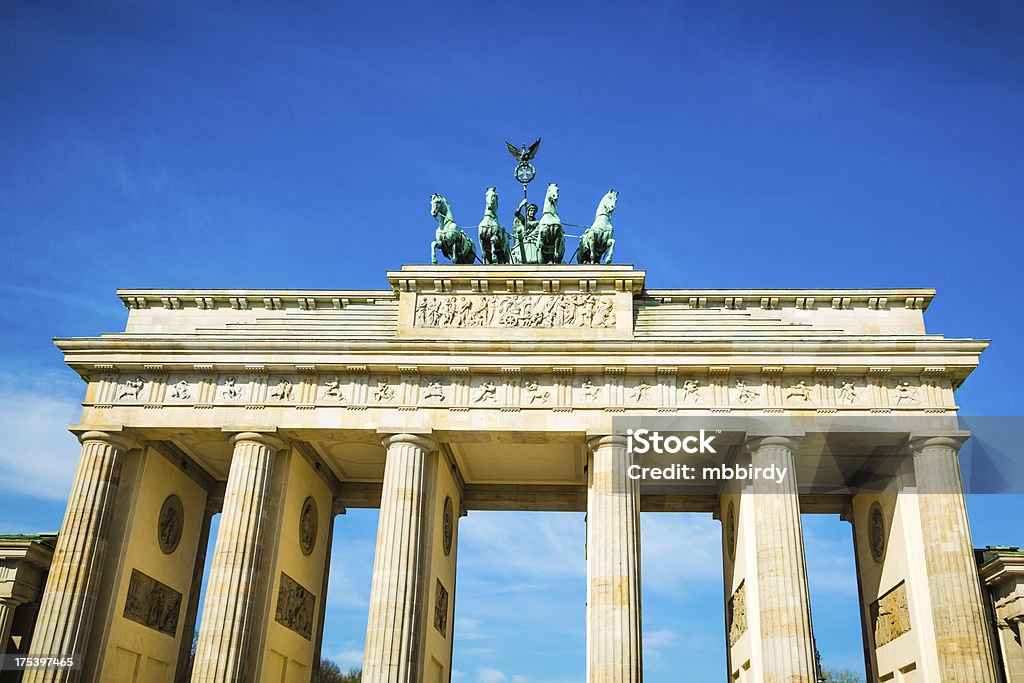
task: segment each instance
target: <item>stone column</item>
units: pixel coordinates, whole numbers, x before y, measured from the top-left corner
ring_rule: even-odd
[[[642,679],[640,562],[640,502],[639,481],[628,478],[627,471],[633,460],[623,435],[595,437],[589,440],[587,528],[587,683],[639,683]]]
[[[0,598],[0,654],[6,653],[14,617],[15,609],[21,604],[19,600],[11,598]]]
[[[427,506],[432,459],[437,444],[429,437],[410,434],[393,434],[382,439],[387,452],[381,499],[379,524],[371,591],[362,679],[366,683],[419,683],[425,675],[421,669],[423,633],[425,627],[426,591],[430,577],[426,575],[428,561]]]
[[[82,449],[66,512],[57,541],[30,648],[30,654],[84,656],[92,631],[92,620],[103,566],[108,530],[114,507],[124,455],[131,447],[131,442],[121,435],[98,431],[88,431],[80,436]],[[27,683],[37,683],[78,680],[80,672],[64,669],[26,670],[23,680]]]
[[[996,681],[992,645],[974,558],[957,456],[961,440],[945,437],[918,437],[910,440],[919,497],[922,538],[941,677],[941,681]]]
[[[762,679],[766,683],[815,683],[815,656],[796,475],[795,453],[797,445],[793,439],[782,437],[762,437],[748,440],[752,466],[758,468],[769,467],[786,468],[787,474],[782,484],[758,479],[753,482],[753,500],[755,511],[756,570],[758,593]]]
[[[255,672],[245,669],[250,662],[248,648],[255,614],[256,593],[266,533],[268,500],[275,453],[283,445],[276,438],[263,434],[247,432],[232,436],[233,452],[201,622],[192,681],[207,683],[231,683],[255,678]]]

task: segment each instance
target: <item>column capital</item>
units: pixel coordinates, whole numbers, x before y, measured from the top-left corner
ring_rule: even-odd
[[[779,446],[784,447],[796,454],[803,440],[802,435],[747,435],[744,441],[744,446],[750,453],[754,453],[764,447]]]
[[[627,435],[619,434],[608,434],[588,435],[587,442],[588,448],[592,451],[596,450],[600,447],[605,446],[618,446],[626,449],[628,443]]]
[[[282,449],[285,445],[283,441],[279,438],[270,433],[251,431],[240,431],[231,434],[230,443],[234,446],[241,442],[254,442],[265,446],[275,451]]]
[[[918,454],[927,449],[948,449],[956,453],[967,439],[971,435],[967,432],[950,432],[933,434],[911,433],[909,441],[909,447],[913,454]]]
[[[390,448],[391,445],[401,443],[408,443],[416,446],[428,452],[437,451],[437,441],[429,434],[415,434],[406,432],[394,433],[385,433],[377,432],[381,439],[382,445],[386,448]]]
[[[114,430],[108,428],[90,429],[84,427],[79,429],[73,429],[79,440],[83,445],[88,442],[99,442],[110,445],[123,451],[127,451],[136,448],[140,445],[137,440],[133,439],[129,434],[122,431],[118,428]]]

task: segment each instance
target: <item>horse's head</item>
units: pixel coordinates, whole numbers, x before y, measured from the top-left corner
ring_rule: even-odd
[[[612,188],[604,197],[601,203],[604,208],[606,209],[609,214],[615,210],[619,193]]]
[[[435,193],[431,195],[431,215],[436,218],[440,215],[448,215],[448,203],[442,195]]]
[[[555,183],[549,183],[545,196],[543,214],[553,214],[557,215],[558,193],[558,185]]]
[[[546,192],[545,201],[549,201],[553,203],[553,204],[557,204],[558,200],[558,187],[557,183],[550,183]]]
[[[485,210],[497,213],[498,203],[498,195],[495,187],[488,187],[486,191],[485,200]]]

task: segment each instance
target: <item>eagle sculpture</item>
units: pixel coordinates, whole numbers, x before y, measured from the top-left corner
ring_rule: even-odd
[[[516,158],[518,162],[523,163],[529,162],[533,158],[534,158],[539,148],[540,138],[538,138],[533,144],[528,147],[525,144],[518,148],[510,143],[506,142],[507,147],[510,153]]]

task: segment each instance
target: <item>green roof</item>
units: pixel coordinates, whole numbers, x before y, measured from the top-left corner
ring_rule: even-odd
[[[1024,557],[1024,553],[1019,546],[1001,545],[990,545],[983,549],[974,549],[976,563],[980,566],[1000,557]]]
[[[44,532],[32,534],[0,534],[0,542],[7,541],[13,541],[34,542],[44,546],[52,550],[55,548],[56,542],[58,536],[58,532]]]

